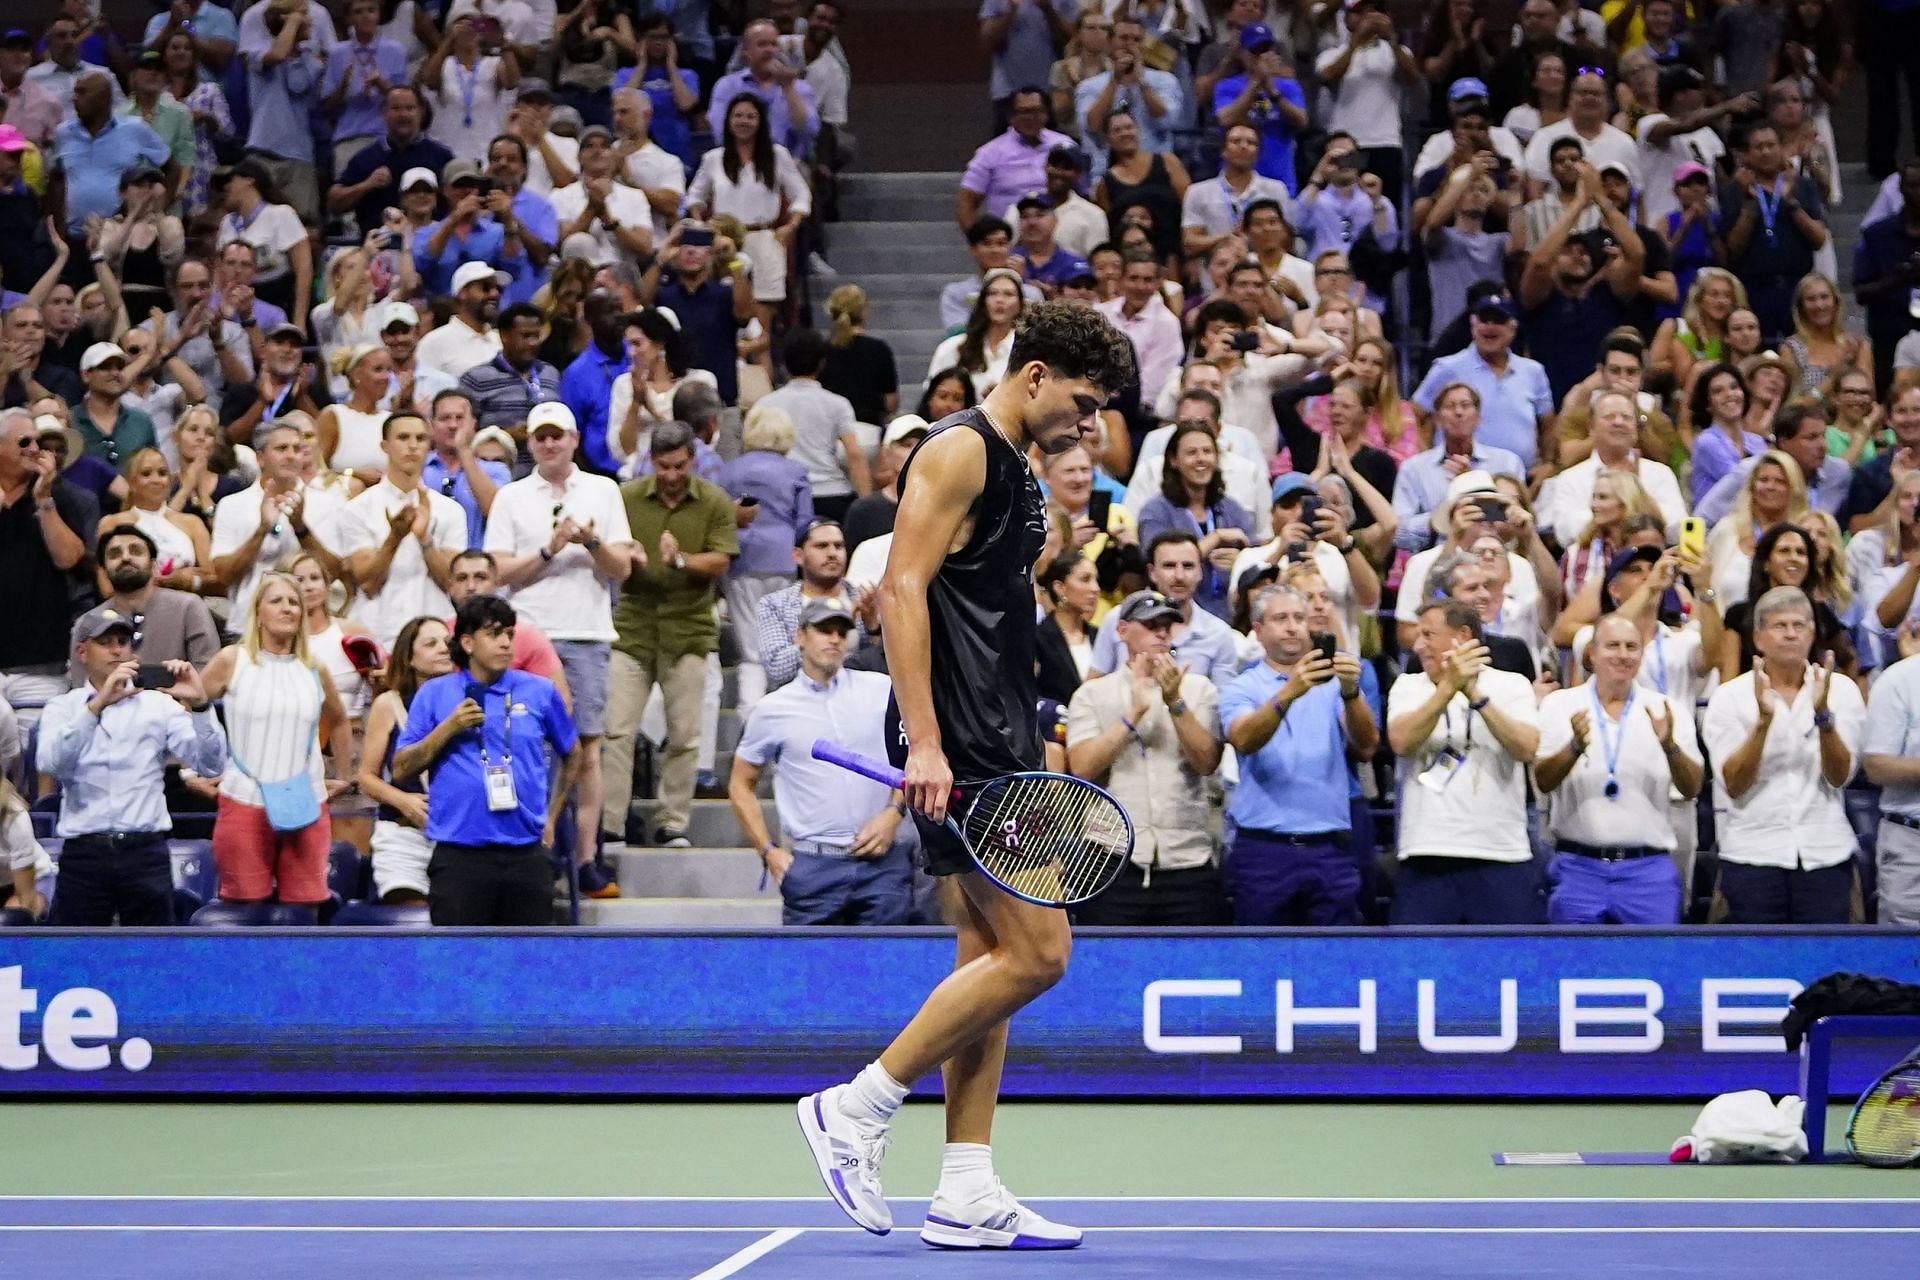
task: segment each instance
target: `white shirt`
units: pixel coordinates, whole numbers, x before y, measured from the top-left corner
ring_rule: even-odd
[[[53,873],[55,868],[50,856],[35,837],[31,817],[23,806],[0,821],[0,853],[4,853],[10,870],[16,871],[32,869],[36,880]]]
[[[816,111],[824,124],[843,127],[849,123],[850,73],[842,57],[836,57],[830,44],[806,67],[805,80],[814,93]]]
[[[1572,717],[1586,711],[1591,722],[1588,746],[1559,787],[1549,797],[1548,831],[1559,839],[1601,847],[1646,846],[1671,851],[1677,845],[1669,810],[1673,774],[1649,718],[1649,708],[1659,708],[1672,719],[1675,745],[1689,760],[1701,762],[1691,703],[1683,705],[1637,683],[1621,722],[1605,718],[1604,709],[1596,710],[1596,694],[1592,682],[1552,692],[1538,704],[1540,738],[1536,759],[1541,762],[1563,750],[1573,740]],[[1610,778],[1618,783],[1618,794],[1610,799],[1604,792]],[[1614,770],[1610,775],[1608,743],[1612,742]]]
[[[1538,585],[1530,561],[1511,550],[1508,554],[1509,579],[1504,591],[1497,633],[1520,639],[1537,650],[1540,638]],[[1395,622],[1416,624],[1420,609],[1429,601],[1428,578],[1432,565],[1439,559],[1444,547],[1442,543],[1417,553],[1406,562],[1395,608]]]
[[[1552,499],[1542,512],[1539,524],[1550,529],[1562,546],[1571,547],[1592,521],[1591,503],[1594,484],[1602,468],[1598,454],[1590,454],[1587,458],[1563,471],[1556,478]],[[1690,510],[1672,470],[1665,464],[1642,457],[1637,460],[1636,473],[1641,486],[1664,520],[1667,540],[1671,544],[1678,543],[1681,523]]]
[[[1245,209],[1257,200],[1272,199],[1279,204],[1289,225],[1293,220],[1293,198],[1282,183],[1254,172],[1244,191],[1236,194],[1222,176],[1192,183],[1183,197],[1181,227],[1199,227],[1211,236],[1221,236],[1240,229]]]
[[[615,182],[610,185],[605,204],[612,217],[623,225],[652,230],[655,224],[651,207],[644,194],[634,187]],[[587,208],[588,196],[584,182],[576,182],[553,192],[550,198],[563,240],[567,230]],[[596,214],[585,233],[593,238],[595,248],[591,261],[596,266],[607,266],[632,256]]]
[[[1658,232],[1665,234],[1667,213],[1678,211],[1679,205],[1674,189],[1673,173],[1680,163],[1692,162],[1704,165],[1712,176],[1715,160],[1726,152],[1724,144],[1713,128],[1707,127],[1669,137],[1664,145],[1653,145],[1651,138],[1653,127],[1670,121],[1668,114],[1656,112],[1643,117],[1637,127],[1639,161],[1637,189],[1642,201],[1641,223]]]
[[[1193,771],[1180,747],[1177,729],[1157,687],[1149,699],[1149,707],[1103,777],[1094,779],[1125,806],[1134,824],[1133,864],[1180,871],[1210,865],[1214,856],[1208,778]],[[1133,674],[1127,667],[1085,682],[1075,691],[1069,704],[1066,727],[1068,748],[1088,742],[1131,714]],[[1180,695],[1199,724],[1217,739],[1220,735],[1218,691],[1211,681],[1189,672],[1180,683]]]
[[[439,86],[428,90],[433,110],[428,135],[448,148],[457,159],[484,160],[489,142],[503,131],[510,104],[499,83],[500,59],[498,55],[480,57],[471,72],[450,55],[443,61]]]
[[[1813,721],[1813,684],[1805,679],[1796,699],[1773,716],[1754,784],[1737,801],[1725,793],[1725,764],[1748,739],[1759,720],[1751,671],[1721,685],[1710,702],[1700,734],[1726,802],[1718,832],[1721,859],[1745,865],[1812,870],[1845,863],[1857,847],[1840,790],[1829,786],[1821,775],[1819,736]],[[1865,703],[1856,685],[1842,675],[1829,680],[1828,701],[1838,735],[1852,757],[1852,769],[1858,769],[1858,751],[1865,719]]]
[[[626,157],[616,175],[617,182],[636,189],[651,189],[668,188],[684,198],[686,187],[685,171],[679,159],[650,140]],[[673,216],[652,210],[651,221],[656,243],[662,243],[670,233]]]
[[[259,482],[220,500],[215,509],[209,554],[214,558],[235,552],[250,539],[259,526],[265,490]],[[235,632],[243,631],[260,579],[300,547],[290,518],[278,521],[279,532],[268,531],[253,562],[245,568],[244,576],[229,588],[230,616]],[[309,484],[305,489],[302,519],[312,534],[328,551],[339,556],[347,544],[345,503],[334,491]]]
[[[1010,331],[1004,339],[985,350],[985,369],[969,373],[977,399],[983,399],[1005,377],[1010,356],[1013,336]],[[965,333],[947,337],[936,347],[929,362],[927,380],[931,380],[933,374],[957,365],[960,349],[965,340]]]
[[[1574,137],[1583,147],[1583,160],[1597,170],[1612,162],[1622,163],[1634,177],[1634,186],[1639,187],[1640,150],[1634,139],[1610,124],[1603,124],[1597,137],[1590,140],[1578,134],[1570,116],[1535,132],[1527,145],[1525,153],[1525,166],[1528,177],[1551,184],[1550,155],[1553,144],[1561,138]]]
[[[608,455],[622,463],[647,456],[652,423],[673,420],[672,402],[679,387],[689,382],[702,382],[717,389],[717,380],[711,372],[701,369],[691,369],[666,392],[658,392],[649,387],[645,390],[642,410],[633,450],[627,450],[621,442],[621,431],[633,401],[634,385],[630,373],[617,375],[609,392],[605,441]]]
[[[1354,593],[1351,573],[1344,555],[1329,543],[1316,539],[1310,543],[1313,564],[1325,582],[1330,598],[1343,626],[1342,647],[1352,651],[1358,648],[1360,612]],[[1234,562],[1228,581],[1237,583],[1242,573],[1251,568],[1270,563],[1286,564],[1284,547],[1276,538],[1264,545],[1249,547],[1241,551]],[[1277,562],[1271,558],[1277,549],[1281,555]]]
[[[1416,158],[1410,175],[1416,178],[1446,164],[1453,152],[1454,142],[1450,128],[1430,135],[1423,144]],[[1505,159],[1517,169],[1524,165],[1524,145],[1511,129],[1502,125],[1494,125],[1489,128],[1491,148],[1498,156]]]
[[[1920,756],[1920,670],[1920,657],[1902,660],[1886,668],[1873,685],[1860,746],[1862,754],[1907,757]],[[1880,797],[1880,811],[1920,820],[1920,786],[1883,786]]]
[[[417,537],[409,535],[395,548],[385,582],[378,594],[357,593],[347,616],[365,625],[382,647],[391,650],[405,622],[419,616],[448,617],[453,611],[446,593],[429,575],[423,546]],[[412,510],[413,495],[397,488],[386,478],[347,503],[347,554],[376,549],[385,543],[390,529],[392,513]],[[450,498],[423,485],[428,504],[428,546],[456,554],[467,546],[467,522],[464,508]]]
[[[794,441],[787,456],[806,467],[811,492],[817,497],[843,497],[855,493],[845,461],[842,437],[854,431],[855,417],[852,405],[843,397],[822,387],[814,378],[793,378],[782,388],[764,397],[761,402],[787,413],[794,426]]]
[[[457,380],[469,370],[492,360],[502,350],[498,331],[490,327],[478,333],[456,316],[444,324],[430,331],[420,339],[415,352],[415,364],[436,369]]]
[[[1250,352],[1237,367],[1224,371],[1221,420],[1239,424],[1252,434],[1263,450],[1263,456],[1270,457],[1278,451],[1279,429],[1271,404],[1273,393],[1306,377],[1314,366],[1307,357],[1291,354],[1267,356]]]
[[[703,156],[687,193],[687,203],[703,205],[709,215],[727,212],[737,217],[751,230],[757,227],[770,227],[781,219],[783,196],[787,213],[807,214],[811,208],[811,194],[790,152],[782,146],[775,144],[775,186],[764,185],[753,166],[742,166],[736,179],[727,177],[722,148],[711,149]]]
[[[273,281],[285,276],[293,269],[288,254],[293,247],[307,242],[307,230],[296,210],[286,204],[262,204],[250,221],[231,213],[223,215],[218,223],[217,244],[222,247],[236,240],[243,240],[255,248],[256,282]]]
[[[189,713],[176,699],[157,691],[143,691],[107,707],[97,719],[86,707],[96,690],[85,684],[60,695],[45,706],[38,726],[36,767],[61,783],[61,808],[55,831],[64,838],[113,832],[166,832],[172,830],[162,785],[162,769],[169,758],[177,759],[201,777],[218,776],[227,761],[226,738],[213,712]]]
[[[1329,90],[1333,108],[1325,128],[1349,133],[1358,148],[1401,146],[1400,86],[1395,74],[1398,65],[1393,41],[1376,38],[1353,53],[1343,78]],[[1325,49],[1316,60],[1316,70],[1322,73],[1347,51],[1344,43]]]
[[[813,742],[825,737],[875,759],[886,760],[885,716],[891,690],[890,678],[878,672],[843,669],[825,686],[817,684],[803,672],[762,698],[749,713],[735,755],[755,766],[775,765],[774,796],[782,846],[790,848],[794,840],[847,848],[867,821],[884,810],[890,802],[891,788],[812,757]]]
[[[525,187],[551,199],[556,187],[541,147],[529,147],[527,171]],[[575,174],[575,180],[567,185],[577,185],[579,170],[579,143],[574,139],[548,132],[544,140]]]
[[[1654,637],[1644,646],[1644,656],[1635,682],[1641,687],[1666,696],[1676,705],[1686,709],[1689,722],[1696,718],[1696,708],[1709,680],[1710,673],[1700,671],[1697,665],[1702,646],[1697,622],[1677,630],[1656,622]],[[1594,631],[1593,624],[1580,627],[1570,648],[1574,667],[1579,671]]]
[[[483,548],[498,555],[535,553],[547,546],[559,518],[570,517],[580,526],[591,520],[597,537],[610,546],[633,542],[619,485],[609,478],[584,472],[575,466],[562,484],[555,486],[537,472],[501,487],[489,512]],[[511,602],[552,639],[611,643],[615,638],[609,585],[595,566],[592,554],[578,543],[570,543],[511,593]]]
[[[1501,746],[1478,713],[1471,712],[1465,694],[1455,694],[1427,741],[1402,758],[1399,790],[1398,857],[1439,856],[1522,864],[1532,858],[1526,812],[1527,761],[1516,760]],[[1530,726],[1539,722],[1531,683],[1520,675],[1489,669],[1477,676],[1478,690],[1511,721]],[[1432,681],[1421,671],[1396,679],[1388,695],[1387,717],[1390,724],[1424,706],[1436,690]],[[1455,769],[1433,769],[1443,750],[1450,748],[1465,757]]]

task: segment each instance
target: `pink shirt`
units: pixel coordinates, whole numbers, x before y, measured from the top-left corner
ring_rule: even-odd
[[[1384,434],[1377,408],[1370,416],[1364,431],[1365,444],[1389,453],[1397,465],[1423,450],[1415,425],[1415,416],[1411,404],[1403,399],[1400,404],[1402,429],[1396,442],[1389,444]],[[1315,396],[1305,406],[1301,419],[1325,440],[1333,435],[1326,396]]]
[[[6,123],[15,127],[30,141],[44,148],[50,144],[54,131],[64,117],[65,107],[51,92],[25,78],[13,91],[0,87],[0,97],[7,102]]]
[[[1095,309],[1110,319],[1132,342],[1136,355],[1142,399],[1150,404],[1181,364],[1184,348],[1180,321],[1157,294],[1135,315],[1129,318],[1124,312],[1125,300],[1122,296],[1097,304]]]

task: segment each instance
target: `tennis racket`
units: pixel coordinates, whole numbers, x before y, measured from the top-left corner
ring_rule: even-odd
[[[1025,772],[956,786],[945,825],[963,844],[983,874],[1010,895],[1041,906],[1064,907],[1086,902],[1107,889],[1131,857],[1134,831],[1126,812],[1107,791],[1079,778],[1046,772]],[[824,739],[814,742],[812,756],[897,789],[904,785],[904,771]]]
[[[1902,1168],[1920,1162],[1920,1048],[1879,1078],[1861,1097],[1851,1114],[1846,1133],[1846,1146],[1856,1162],[1877,1168]],[[1809,1100],[1809,1105],[1817,1105],[1817,1100]]]

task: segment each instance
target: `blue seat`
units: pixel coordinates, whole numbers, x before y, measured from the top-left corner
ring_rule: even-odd
[[[216,900],[196,910],[189,921],[193,927],[238,929],[262,927],[293,927],[310,926],[315,922],[311,908],[274,903],[228,903]]]
[[[333,915],[330,922],[334,926],[426,928],[431,924],[428,905],[422,903],[391,905],[362,901],[351,901],[343,904]]]
[[[195,908],[213,900],[217,892],[218,877],[210,841],[193,839],[170,839],[168,843],[171,858],[173,883],[177,894],[193,898]]]
[[[357,849],[349,842],[336,840],[330,846],[327,883],[330,890],[341,902],[350,901],[361,895],[360,890],[363,860]]]
[[[0,908],[0,928],[15,927],[32,927],[36,922],[31,912],[22,908],[9,906],[4,908]]]

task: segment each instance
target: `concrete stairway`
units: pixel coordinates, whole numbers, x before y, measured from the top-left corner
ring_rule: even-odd
[[[582,926],[636,928],[733,926],[767,927],[780,925],[781,899],[773,884],[761,885],[762,867],[757,853],[749,847],[727,800],[694,800],[690,814],[689,849],[657,849],[636,844],[608,854],[624,897],[582,902]],[[656,801],[635,800],[633,814],[636,830],[651,830]],[[771,801],[762,801],[767,826],[777,834],[778,824]]]
[[[1864,329],[1864,313],[1852,296],[1850,285],[1853,255],[1865,214],[1875,199],[1879,184],[1871,178],[1864,163],[1844,162],[1839,165],[1843,202],[1839,207],[1829,209],[1827,225],[1838,255],[1839,287],[1844,300],[1848,326],[1856,329]]]
[[[931,354],[945,334],[937,313],[940,287],[969,273],[972,264],[951,211],[958,174],[927,172],[874,173],[856,172],[841,178],[841,221],[828,226],[826,257],[839,275],[812,278],[813,298],[821,305],[836,285],[851,282],[863,286],[870,300],[868,332],[892,345],[900,380],[902,408],[910,409],[917,400]]]

